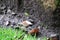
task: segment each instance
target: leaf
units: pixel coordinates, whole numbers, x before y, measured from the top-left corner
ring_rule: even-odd
[[[30,15],[26,12],[25,11],[25,16],[29,16]]]

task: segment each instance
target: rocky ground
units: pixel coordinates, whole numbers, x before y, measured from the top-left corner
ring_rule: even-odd
[[[12,10],[13,9],[13,7],[11,8],[3,4],[0,4],[0,24],[1,26],[6,26],[6,27],[9,27],[9,26],[13,28],[17,28],[17,27],[22,28],[23,30],[27,31],[27,33],[31,33],[32,34],[32,33],[40,33],[38,34],[38,39],[41,37],[45,36],[47,37],[50,38],[50,37],[54,37],[58,35],[60,31],[59,27],[54,28],[54,27],[49,27],[49,28],[47,27],[48,26],[43,24],[43,21],[45,21],[46,22],[46,24],[49,24],[49,25],[53,23],[50,23],[52,21],[48,22],[49,20],[52,20],[50,19],[51,14],[47,14],[52,12],[49,12],[50,10],[47,10],[45,11],[45,10],[44,11],[42,5],[40,7],[39,5],[38,2],[35,2],[33,1],[33,2],[31,2],[32,3],[32,5],[31,4],[27,4],[28,3],[28,1],[26,2],[26,4],[24,5],[23,9],[22,8],[20,12],[16,12]],[[50,15],[50,16],[47,16],[47,15]],[[39,17],[42,19],[39,19]],[[30,13],[29,15],[28,13]],[[27,12],[27,11],[29,11]],[[33,14],[33,13],[35,13]],[[36,16],[36,15],[38,15]],[[30,2],[30,1],[29,1]],[[26,5],[27,4],[27,5]],[[42,7],[42,8],[41,7]],[[25,12],[26,11],[26,12]],[[47,13],[46,13],[47,12]],[[44,16],[45,15],[45,16]],[[48,23],[47,22],[48,22]],[[50,24],[49,23],[50,23]]]

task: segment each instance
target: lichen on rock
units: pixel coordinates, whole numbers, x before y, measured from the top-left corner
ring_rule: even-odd
[[[43,3],[44,8],[46,9],[50,7],[51,8],[54,10],[56,8],[55,1],[56,0],[41,0]]]

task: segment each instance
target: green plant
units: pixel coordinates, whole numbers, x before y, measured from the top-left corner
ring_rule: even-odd
[[[55,0],[55,2],[56,6],[60,5],[60,0]]]
[[[0,28],[0,40],[37,40],[36,36],[37,35],[33,36],[29,34],[25,34],[27,33],[23,32],[24,31],[20,29],[18,30],[11,28]],[[47,37],[42,37],[41,40],[47,40]]]
[[[47,37],[43,37],[43,40],[47,40]]]
[[[26,36],[25,32],[22,31],[24,30],[19,29],[21,30],[18,30],[10,28],[0,28],[0,40],[32,40],[30,39],[35,40],[36,40],[36,39],[35,35],[34,37],[30,35],[27,35],[27,37],[24,36]]]
[[[29,16],[30,15],[26,12],[25,11],[25,16]]]
[[[48,40],[46,36],[38,38],[38,40]]]
[[[14,29],[10,28],[0,28],[0,40],[15,40],[22,36],[24,33],[22,31],[18,31]]]
[[[23,39],[24,40],[36,40],[36,36],[32,37],[29,33],[28,35],[25,35]]]

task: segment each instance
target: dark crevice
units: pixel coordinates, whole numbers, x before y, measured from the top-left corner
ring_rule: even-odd
[[[18,10],[20,10],[22,8],[23,4],[23,0],[18,0]]]
[[[56,27],[60,27],[60,7],[59,9],[60,6],[58,5],[53,13],[53,17],[54,25],[52,26]]]

